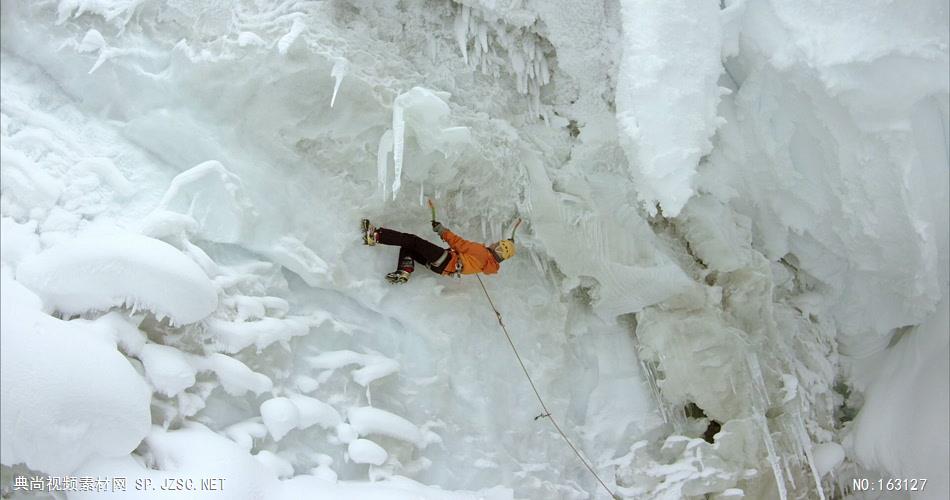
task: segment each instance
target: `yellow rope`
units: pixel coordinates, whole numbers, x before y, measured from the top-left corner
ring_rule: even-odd
[[[475,274],[484,292],[508,341],[508,342],[533,390],[542,409],[543,413],[534,419],[546,417],[550,420],[553,426],[573,451],[576,456],[597,480],[600,484],[610,495],[613,499],[619,499],[600,477],[563,431],[547,407],[530,375],[503,322],[501,314],[496,307],[480,276]]]

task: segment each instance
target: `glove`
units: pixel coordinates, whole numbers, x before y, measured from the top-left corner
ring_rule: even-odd
[[[434,232],[441,234],[445,229],[445,228],[440,222],[433,220],[432,223],[432,227]]]

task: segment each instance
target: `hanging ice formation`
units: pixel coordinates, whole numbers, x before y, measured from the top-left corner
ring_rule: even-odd
[[[395,200],[401,185],[405,134],[404,110],[398,98],[393,102],[392,129],[392,133],[394,169],[394,178],[392,186],[392,199]]]
[[[394,174],[391,188],[394,201],[402,185],[402,180],[405,164],[407,134],[412,137],[411,146],[422,155],[413,162],[411,169],[407,171],[410,179],[420,183],[425,177],[432,175],[444,177],[450,176],[456,159],[472,140],[470,130],[464,126],[453,126],[451,109],[447,102],[451,95],[445,92],[436,91],[421,87],[415,87],[395,97],[392,106],[392,127],[381,137],[377,153],[378,181],[385,200],[386,170],[388,166],[387,152],[392,151]],[[438,161],[426,159],[426,155],[439,152],[443,158]]]
[[[388,174],[388,163],[389,155],[393,150],[393,138],[392,129],[387,129],[380,138],[377,153],[377,187],[379,194],[385,203],[386,198],[386,186]]]
[[[348,70],[348,63],[346,59],[337,57],[331,70],[331,77],[335,79],[334,87],[330,105],[331,109],[333,107],[342,81]]]
[[[540,87],[549,83],[551,74],[548,57],[553,57],[554,50],[550,43],[537,32],[536,14],[528,11],[511,11],[505,17],[505,22],[499,22],[498,13],[475,9],[467,5],[459,5],[453,24],[455,40],[466,64],[480,70],[482,74],[499,78],[503,70],[511,74],[518,92],[529,97],[529,109],[535,114],[540,113]],[[499,63],[507,59],[509,64],[504,67]]]

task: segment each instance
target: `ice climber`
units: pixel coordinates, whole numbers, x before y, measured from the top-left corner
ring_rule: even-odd
[[[424,265],[434,272],[441,275],[454,275],[484,273],[493,274],[498,272],[501,262],[515,255],[515,247],[513,239],[503,239],[488,246],[463,239],[436,221],[432,220],[432,228],[449,246],[448,250],[412,234],[408,234],[385,228],[375,228],[366,218],[362,222],[363,240],[366,245],[392,245],[400,247],[396,271],[387,274],[387,281],[395,284],[407,282],[414,270],[414,262]]]

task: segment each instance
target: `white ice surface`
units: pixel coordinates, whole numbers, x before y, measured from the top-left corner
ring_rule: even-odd
[[[522,2],[175,2],[23,0],[3,3],[0,113],[0,264],[4,269],[4,297],[20,295],[33,314],[3,317],[3,477],[36,472],[137,478],[226,477],[236,498],[603,498],[605,492],[545,420],[477,281],[438,277],[419,266],[410,283],[397,289],[380,278],[394,266],[395,248],[362,246],[356,230],[360,218],[435,241],[424,199],[434,198],[440,221],[470,240],[495,242],[519,216],[518,254],[484,282],[546,404],[598,474],[623,498],[830,497],[853,476],[932,475],[947,463],[947,448],[925,437],[945,434],[947,379],[936,334],[948,277],[950,73],[946,0]],[[702,439],[711,418],[723,425],[713,444]],[[49,419],[58,412],[78,415],[76,428]],[[685,417],[686,403],[702,406],[707,417]],[[16,407],[45,416],[9,420]],[[928,494],[947,496],[947,485],[932,480]],[[89,368],[74,353],[88,351]]]

